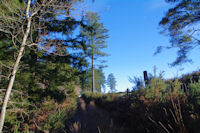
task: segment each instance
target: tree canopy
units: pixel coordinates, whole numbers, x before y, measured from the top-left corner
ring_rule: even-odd
[[[161,33],[166,35],[170,37],[170,46],[159,46],[157,49],[156,53],[157,53],[161,52],[162,48],[168,48],[166,49],[176,48],[178,49],[177,53],[177,57],[175,61],[171,64],[172,66],[179,65],[186,62],[190,62],[193,61],[189,58],[189,54],[194,48],[199,47],[200,43],[199,34],[199,23],[200,17],[199,13],[200,9],[200,2],[196,0],[167,0],[167,2],[173,3],[175,6],[169,9],[165,16],[162,19],[159,24],[163,29]]]
[[[107,47],[106,40],[108,37],[107,32],[108,34],[108,30],[104,27],[104,24],[99,22],[100,18],[98,14],[94,12],[88,12],[84,18],[83,17],[83,22],[85,25],[86,26],[81,26],[81,34],[82,40],[86,45],[87,46],[86,53],[91,59],[93,55],[96,60],[99,57],[104,56],[107,54],[101,50]]]
[[[58,2],[57,0],[47,1],[48,0],[39,1],[33,1],[29,0],[27,1],[15,0],[13,4],[11,0],[2,0],[0,3],[1,8],[0,19],[0,49],[1,47],[0,55],[0,84],[1,90],[0,99],[2,104],[1,108],[4,112],[1,118],[1,131],[3,126],[5,115],[5,109],[7,108],[4,130],[8,129],[8,131],[19,123],[25,124],[35,117],[32,113],[48,99],[52,99],[60,103],[68,97],[74,97],[74,88],[79,85],[78,76],[87,65],[83,51],[82,44],[72,35],[74,35],[73,31],[81,24],[80,20],[77,20],[71,16],[71,11],[73,10],[72,5],[77,0],[63,1]],[[3,102],[5,91],[7,100]],[[5,88],[10,85],[9,89]],[[23,122],[19,121],[24,118]],[[58,16],[62,14],[62,18]],[[59,38],[59,34],[63,37]],[[12,86],[10,82],[12,78]]]

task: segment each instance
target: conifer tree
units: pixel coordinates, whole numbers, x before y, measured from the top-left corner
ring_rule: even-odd
[[[157,49],[156,53],[160,53],[163,48],[169,49],[173,48],[177,49],[177,57],[175,61],[170,64],[173,66],[180,65],[186,62],[190,62],[192,61],[189,57],[189,53],[194,49],[198,47],[199,47],[200,43],[199,32],[200,34],[199,25],[199,20],[200,22],[199,16],[200,2],[197,0],[165,0],[168,2],[174,4],[174,6],[168,10],[168,11],[162,19],[159,24],[163,29],[161,33],[170,37],[170,45],[168,46],[159,46]]]
[[[0,31],[1,35],[6,36],[8,41],[5,42],[10,42],[7,50],[15,49],[15,57],[12,59],[13,63],[10,67],[11,71],[8,77],[9,82],[6,91],[1,109],[0,124],[0,132],[2,132],[7,104],[12,90],[16,75],[19,69],[22,58],[24,55],[26,48],[31,48],[33,53],[34,52],[39,50],[45,52],[48,54],[53,47],[55,50],[51,52],[55,55],[60,55],[62,56],[68,54],[65,49],[70,46],[64,45],[61,40],[53,40],[46,38],[51,32],[49,28],[49,22],[57,22],[57,26],[60,22],[56,21],[57,16],[62,15],[69,16],[69,12],[72,6],[72,2],[79,0],[72,0],[68,1],[58,0],[33,0],[35,1],[29,0],[26,1],[22,0],[14,0],[16,1],[8,0],[2,0],[0,3]],[[0,66],[6,66],[2,61]],[[66,29],[70,29],[70,24],[68,28],[67,26]],[[71,22],[71,27],[73,24]]]
[[[100,18],[97,13],[93,12],[88,12],[84,18],[83,18],[85,26],[81,26],[81,33],[80,35],[82,38],[83,43],[86,45],[86,54],[91,60],[92,67],[91,65],[92,73],[92,92],[96,91],[95,90],[95,65],[95,61],[101,57],[105,56],[107,54],[102,50],[107,47],[106,43],[106,39],[108,38],[107,32],[109,31],[104,27],[104,24],[99,22]]]

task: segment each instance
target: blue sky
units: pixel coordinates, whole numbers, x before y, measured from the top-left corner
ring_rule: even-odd
[[[107,41],[108,47],[105,51],[111,55],[106,58],[108,62],[108,67],[104,69],[105,74],[106,78],[109,73],[113,73],[116,78],[117,82],[116,90],[120,91],[124,91],[128,88],[130,88],[134,85],[129,82],[128,77],[131,76],[142,76],[144,70],[153,73],[153,67],[156,66],[158,70],[157,69],[158,74],[161,71],[165,71],[164,78],[172,78],[199,69],[200,62],[197,58],[198,50],[192,51],[190,56],[193,60],[193,64],[185,64],[182,66],[170,68],[168,64],[175,60],[176,56],[176,50],[164,50],[160,55],[153,56],[157,46],[161,45],[165,46],[169,44],[169,37],[164,36],[158,33],[161,29],[158,24],[161,19],[165,14],[171,5],[165,3],[165,0],[95,0],[95,3],[89,2],[87,6],[87,10],[98,12],[101,17],[101,21],[109,31],[109,38]]]

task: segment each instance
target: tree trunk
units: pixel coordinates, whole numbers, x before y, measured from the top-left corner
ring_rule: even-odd
[[[92,92],[95,92],[95,78],[94,65],[94,50],[93,45],[94,47],[94,43],[93,34],[91,37],[92,53]]]
[[[94,73],[95,75],[94,70],[94,58],[92,54],[92,92],[96,91],[95,90],[95,78],[94,75],[95,77]]]
[[[29,12],[31,1],[32,0],[28,0],[26,11],[27,25],[26,31],[24,35],[20,49],[16,60],[13,67],[12,72],[10,77],[9,82],[4,98],[2,105],[0,117],[0,133],[2,133],[5,117],[7,104],[10,96],[13,85],[15,79],[16,73],[18,69],[20,61],[22,57],[22,53],[23,54],[27,39],[28,36],[30,31],[31,21],[31,17],[29,17]]]

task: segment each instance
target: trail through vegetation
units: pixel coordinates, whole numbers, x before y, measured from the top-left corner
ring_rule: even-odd
[[[103,69],[106,66],[104,57],[109,54],[104,51],[107,46],[107,40],[109,37],[108,30],[101,21],[98,13],[80,9],[84,4],[85,0],[0,0],[0,105],[1,112],[0,117],[0,132],[8,133],[12,132],[17,133],[30,133],[28,132],[44,133],[131,133],[200,133],[199,125],[200,121],[200,70],[193,73],[172,79],[163,79],[163,71],[157,76],[155,66],[154,75],[145,72],[145,79],[136,77],[130,78],[130,82],[134,84],[129,92],[125,93],[116,93],[116,79],[111,71],[106,81]],[[192,61],[188,58],[191,51],[200,45],[199,32],[199,16],[200,2],[193,0],[165,0],[174,4],[174,7],[170,9],[160,22],[160,25],[170,38],[170,46],[160,46],[155,53],[160,53],[162,49],[178,48],[177,54],[177,58],[171,65],[173,66]],[[106,85],[110,89],[108,94],[103,93],[106,89]],[[119,52],[120,57],[125,54]],[[81,14],[76,16],[74,13]],[[133,57],[123,57],[126,58],[135,58]],[[81,98],[77,97],[82,94]]]
[[[78,107],[75,116],[75,121],[71,129],[71,132],[76,133],[106,133],[104,132],[113,133],[120,133],[120,129],[115,126],[111,117],[109,113],[105,110],[97,106],[96,106],[94,101],[91,101],[87,104],[81,97],[78,101]]]

